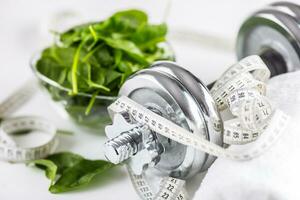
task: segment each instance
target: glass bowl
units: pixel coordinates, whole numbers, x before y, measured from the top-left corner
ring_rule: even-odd
[[[36,67],[36,63],[41,56],[41,52],[36,54],[35,54],[30,63],[31,68],[35,76],[38,80],[38,83],[46,95],[50,98],[54,106],[59,113],[65,118],[71,119],[74,123],[80,127],[92,132],[103,132],[103,128],[111,122],[110,118],[107,111],[107,107],[118,98],[115,96],[108,96],[100,95],[96,96],[94,104],[89,114],[87,115],[85,114],[86,108],[89,103],[92,96],[91,94],[83,93],[79,93],[74,96],[70,95],[71,89],[62,86],[39,72]]]
[[[91,94],[83,93],[79,93],[75,96],[69,95],[71,93],[71,89],[62,86],[44,75],[37,70],[36,65],[37,62],[41,56],[42,52],[38,52],[40,53],[35,54],[30,63],[31,68],[35,76],[38,80],[38,82],[42,89],[51,100],[54,106],[63,117],[71,120],[76,125],[90,132],[96,132],[103,133],[104,127],[110,123],[112,123],[107,111],[107,107],[117,99],[117,96],[108,96],[100,95],[96,96],[94,104],[89,114],[87,115],[85,114],[86,108],[88,105],[92,96]],[[165,42],[159,45],[164,48],[169,60],[175,60],[174,53],[169,43]]]

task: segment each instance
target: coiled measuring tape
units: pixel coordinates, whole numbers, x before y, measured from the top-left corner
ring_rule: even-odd
[[[219,146],[205,139],[194,134],[161,116],[151,111],[127,97],[123,96],[108,107],[110,114],[126,112],[130,114],[139,123],[147,126],[153,131],[177,142],[186,145],[191,146],[197,149],[218,157],[223,157],[234,160],[240,161],[244,161],[252,159],[264,153],[281,135],[288,125],[289,117],[281,111],[274,109],[268,99],[264,96],[266,88],[265,83],[268,79],[270,75],[268,68],[258,56],[250,56],[229,68],[215,84],[211,91],[211,93],[220,111],[228,109],[234,117],[224,122],[224,130],[223,132],[224,142],[228,144],[243,144],[258,140],[246,150],[239,152]],[[143,174],[141,175],[134,175],[129,169],[129,173],[135,188],[142,199],[150,200],[155,199],[189,199],[184,191],[184,180],[167,177],[162,178],[161,182],[162,186],[157,194],[154,195]]]
[[[0,105],[0,120],[1,118],[0,127],[0,159],[11,162],[24,162],[37,159],[42,158],[48,155],[54,151],[59,141],[56,138],[56,132],[57,130],[55,126],[47,120],[40,117],[34,116],[27,116],[10,118],[9,116],[33,97],[37,89],[35,81],[30,80],[21,87],[15,91],[12,95],[5,99]],[[39,131],[39,133],[47,135],[47,140],[38,145],[30,147],[23,147],[18,144],[13,138],[14,135],[22,132],[29,135],[31,131]]]

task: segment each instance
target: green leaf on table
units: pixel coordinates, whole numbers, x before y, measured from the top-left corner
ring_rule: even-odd
[[[45,170],[46,177],[50,179],[51,183],[49,189],[50,193],[60,193],[69,191],[74,190],[91,182],[94,177],[98,175],[115,166],[107,161],[99,160],[90,160],[86,159],[79,155],[73,153],[67,152],[61,152],[63,153],[58,153],[51,155],[44,159],[32,161],[33,164],[39,168]]]
[[[45,160],[42,159],[34,161],[34,164],[40,168],[45,170],[45,174],[47,178],[51,180],[51,185],[55,180],[55,179],[57,171],[57,167],[54,162],[53,162],[50,160]]]

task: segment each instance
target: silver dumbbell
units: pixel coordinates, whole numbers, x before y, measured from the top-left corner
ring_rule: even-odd
[[[156,113],[185,128],[193,134],[198,134],[206,139],[219,145],[223,145],[222,136],[222,121],[214,101],[209,92],[211,85],[205,86],[198,78],[175,63],[162,61],[154,64],[148,69],[143,70],[130,77],[124,84],[119,92],[119,96],[126,96]],[[106,127],[106,133],[109,139],[105,144],[105,154],[108,160],[117,164],[126,160],[135,174],[141,174],[143,170],[149,166],[163,174],[184,179],[192,176],[199,172],[204,171],[212,164],[215,157],[178,143],[149,130],[147,126],[135,123],[129,114],[123,113],[114,118],[113,125]],[[297,70],[300,66],[300,7],[294,3],[280,2],[271,5],[253,14],[242,25],[237,38],[236,56],[240,59],[250,55],[260,55],[270,69],[272,76]]]

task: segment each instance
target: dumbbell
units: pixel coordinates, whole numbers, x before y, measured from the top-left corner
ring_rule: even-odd
[[[164,117],[178,125],[218,145],[223,146],[222,131],[222,119],[215,103],[209,91],[213,83],[207,86],[191,73],[174,62],[161,61],[153,64],[147,69],[139,71],[128,79],[120,89],[119,96],[126,96],[154,112]],[[141,174],[145,169],[150,168],[160,174],[186,179],[208,169],[216,158],[204,152],[198,151],[191,147],[180,144],[170,139],[155,133],[142,124],[132,123],[130,116],[124,113],[114,118],[113,125],[106,128],[106,134],[110,138],[105,144],[105,155],[108,160],[116,164],[127,161],[134,174]],[[269,68],[272,76],[276,76],[281,74],[298,70],[300,66],[300,7],[296,4],[285,2],[278,2],[259,10],[245,20],[238,33],[236,45],[236,52],[238,60],[250,55],[259,55]]]

